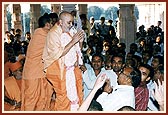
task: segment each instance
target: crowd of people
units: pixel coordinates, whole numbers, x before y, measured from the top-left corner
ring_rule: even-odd
[[[106,25],[104,16],[100,18],[100,23],[96,24],[93,16],[88,21],[86,14],[81,14],[77,11],[68,12],[63,10],[59,15],[55,13],[46,13],[38,19],[38,27],[33,33],[27,32],[24,39],[21,36],[21,30],[19,29],[8,31],[5,32],[4,47],[4,110],[7,111],[112,111],[164,111],[164,32],[160,27],[162,22],[158,21],[158,26],[151,25],[146,31],[144,25],[140,26],[138,31],[137,31],[135,40],[128,46],[120,42],[116,35],[115,27],[112,26],[113,21],[110,19]],[[126,51],[126,47],[130,47],[130,51]]]

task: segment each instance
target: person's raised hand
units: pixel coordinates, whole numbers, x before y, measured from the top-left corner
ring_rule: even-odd
[[[156,90],[152,91],[152,93],[154,97],[157,101],[160,106],[163,106],[164,104],[164,81],[162,81],[162,85],[159,79],[158,80],[158,86],[157,84],[154,80],[155,88],[155,89]]]
[[[106,74],[101,74],[103,75],[99,75],[95,83],[94,88],[95,89],[97,90],[103,86],[107,78]]]
[[[73,41],[76,43],[80,41],[81,42],[82,41],[83,43],[84,37],[84,31],[83,30],[79,30],[73,37]]]

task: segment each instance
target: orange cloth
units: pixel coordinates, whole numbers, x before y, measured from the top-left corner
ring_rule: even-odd
[[[22,93],[22,103],[21,110],[28,111],[39,111],[50,110],[50,103],[52,92],[53,92],[51,87],[49,86],[51,86],[45,78],[39,78],[37,79],[32,79],[28,80],[26,79],[22,81],[22,85],[23,83],[22,88],[23,89],[27,89],[24,92],[25,94]],[[49,101],[48,99],[49,97]]]
[[[9,77],[10,69],[11,71],[12,72],[13,72],[22,67],[21,63],[19,62],[12,63],[10,62],[6,62],[4,65],[4,79],[8,78]]]
[[[61,42],[60,39],[62,32],[62,31],[61,27],[60,27],[56,25],[49,31],[46,41],[46,44],[45,44],[43,53],[42,58],[44,62],[44,69],[45,69],[53,63],[54,61],[59,59],[62,54],[64,49],[65,48],[61,46]],[[59,60],[59,64],[61,67],[62,68],[60,60]]]
[[[61,40],[62,30],[60,26],[56,25],[49,31],[46,41],[47,40],[45,45],[44,48],[43,56],[42,56],[44,63],[44,69],[46,72],[47,79],[53,84],[54,89],[56,93],[55,110],[60,111],[70,111],[71,104],[70,101],[67,96],[66,82],[65,75],[66,75],[65,62],[64,57],[61,57],[62,54],[64,50],[64,46],[61,46]],[[79,100],[78,104],[80,106],[83,100],[83,94],[82,89],[83,91],[82,82],[82,73],[81,73],[79,68],[75,68],[74,72],[75,72],[76,81],[77,93]]]
[[[39,29],[36,29],[32,38],[29,43],[27,51],[26,58],[23,70],[23,79],[33,79],[45,77],[45,75],[43,71],[44,66],[42,62],[42,55],[47,35],[48,32],[43,30],[42,28],[37,28]]]
[[[9,76],[10,71],[13,72],[22,67],[21,63],[19,62],[12,63],[10,62],[6,62],[4,66],[4,81],[5,91],[4,95],[8,97],[13,100],[14,99],[18,102],[22,101],[21,100],[21,79],[19,80],[15,79],[15,77],[13,76]],[[17,108],[17,109],[13,106],[7,103],[4,103],[4,110],[7,111],[17,111],[21,109],[19,108]]]
[[[46,77],[43,70],[44,66],[42,62],[42,54],[48,31],[44,31],[44,29],[43,28],[39,28],[35,30],[34,34],[29,43],[27,51],[26,58],[23,70],[22,79],[22,103],[21,110],[26,111],[33,111],[37,110],[39,111],[46,110],[49,106],[48,104],[51,99],[52,91],[52,86],[50,85],[45,77]]]
[[[54,89],[56,92],[56,93],[55,110],[60,111],[69,111],[70,109],[70,101],[67,96],[66,89],[66,83],[65,74],[66,72],[64,68],[64,72],[63,79],[61,80],[59,64],[58,65],[58,61],[53,61],[55,62],[51,64],[47,69],[47,78],[53,85]],[[77,66],[74,71],[75,73],[76,80],[77,92],[79,99],[79,104],[80,106],[83,100],[83,95],[82,88],[83,90],[82,81],[82,76],[79,68]]]
[[[4,79],[8,78],[9,76],[10,71],[9,68],[11,63],[10,62],[6,62],[4,65]]]
[[[12,76],[13,77],[9,77],[4,80],[4,82],[5,88],[10,99],[15,100],[18,102],[22,101],[21,100],[21,94],[19,86],[15,78]]]
[[[22,67],[22,64],[21,63],[17,61],[18,62],[12,63],[10,64],[9,67],[12,72],[16,71],[17,70]]]

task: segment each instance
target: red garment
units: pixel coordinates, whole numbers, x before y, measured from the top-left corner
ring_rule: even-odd
[[[135,107],[136,111],[146,111],[147,109],[149,98],[149,91],[146,84],[145,83],[141,83],[137,88],[136,87],[134,91],[135,93]]]

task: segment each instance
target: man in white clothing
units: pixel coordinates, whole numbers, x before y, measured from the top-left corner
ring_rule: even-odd
[[[134,88],[138,86],[140,84],[141,78],[141,74],[139,70],[135,70],[135,69],[129,67],[125,67],[121,72],[118,77],[118,84],[117,86],[113,88],[113,92],[109,94],[105,92],[104,92],[98,97],[96,101],[100,103],[102,105],[103,111],[116,111],[122,107],[125,106],[130,106],[134,108],[135,108],[135,101]]]
[[[85,64],[85,67],[81,67],[81,69],[84,71],[83,75],[84,91],[84,99],[86,99],[86,98],[90,92],[92,90],[98,75],[105,74],[106,74],[106,76],[111,80],[109,81],[105,81],[109,83],[111,84],[108,86],[109,94],[111,91],[113,86],[114,88],[117,84],[118,86],[117,81],[117,75],[115,74],[116,73],[110,70],[104,70],[106,69],[102,68],[103,66],[104,60],[103,62],[103,57],[99,54],[94,54],[92,58],[92,65]],[[95,98],[93,99],[96,99],[96,95]]]

